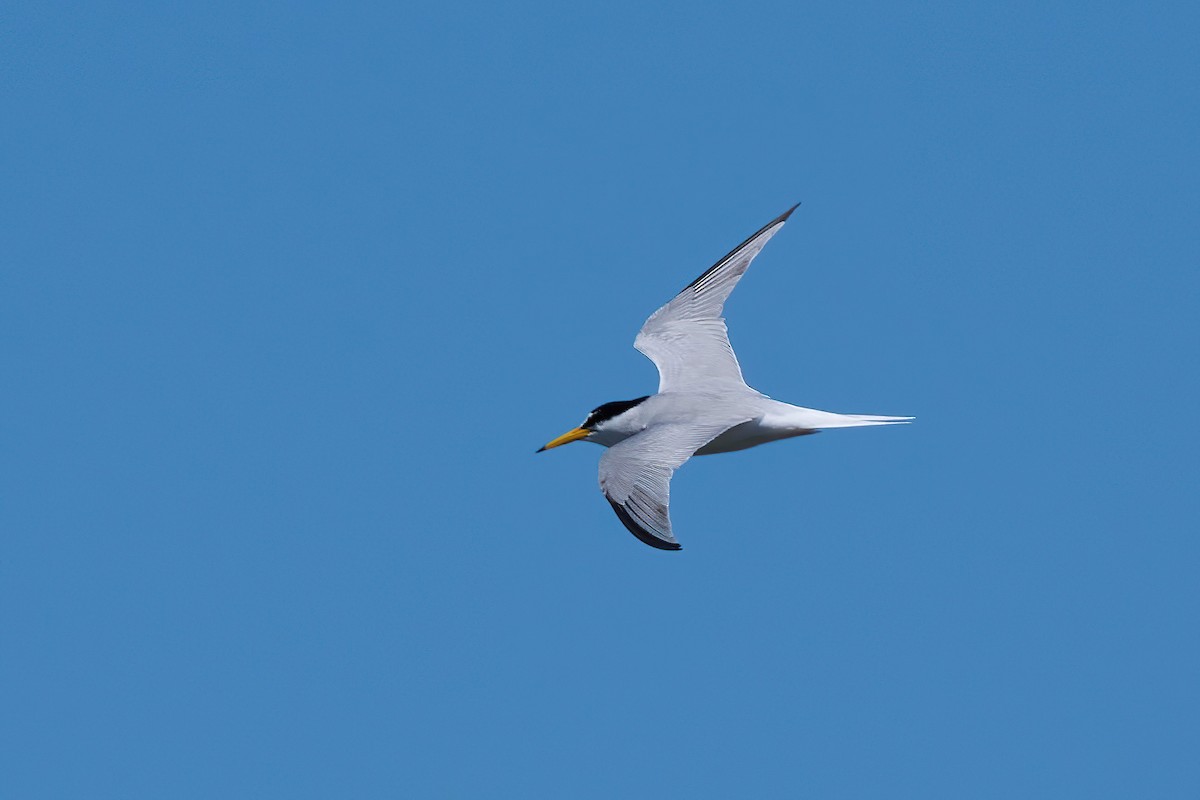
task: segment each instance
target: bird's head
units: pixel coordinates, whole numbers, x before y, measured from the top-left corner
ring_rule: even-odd
[[[536,452],[540,452],[576,441],[585,440],[602,430],[619,417],[646,400],[649,396],[644,396],[633,400],[608,402],[592,410],[581,424],[549,442]]]

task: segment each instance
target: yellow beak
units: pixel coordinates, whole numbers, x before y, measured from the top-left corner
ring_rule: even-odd
[[[583,428],[577,427],[552,440],[536,452],[540,452],[583,439],[589,436],[592,432]]]

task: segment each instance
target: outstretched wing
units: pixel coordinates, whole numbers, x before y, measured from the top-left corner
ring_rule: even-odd
[[[695,388],[710,389],[720,387],[746,388],[738,362],[729,341],[722,313],[724,303],[754,258],[767,242],[782,226],[794,210],[795,206],[761,229],[702,274],[673,299],[650,316],[635,339],[635,347],[655,363],[660,375],[659,392]]]
[[[659,424],[620,442],[607,449],[599,462],[599,481],[601,489],[626,528],[645,544],[664,550],[682,549],[673,535],[669,512],[670,481],[674,472],[699,449],[725,431],[746,419],[736,419],[726,423],[698,425],[693,422]]]

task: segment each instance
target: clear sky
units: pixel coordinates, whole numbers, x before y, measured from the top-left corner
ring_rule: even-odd
[[[1014,3],[41,3],[13,2],[0,22],[0,368],[0,527],[0,778],[10,798],[456,797],[1193,798],[1200,796],[1200,516],[1197,421],[1200,297],[1200,14],[1193,3]],[[673,515],[682,553],[652,551],[625,532],[596,488],[596,445],[533,452],[601,403],[654,392],[657,373],[630,345],[644,318],[735,244],[798,200],[804,204],[762,254],[725,309],[748,382],[777,399],[840,412],[917,415],[914,426],[833,432],[687,463],[673,484]]]

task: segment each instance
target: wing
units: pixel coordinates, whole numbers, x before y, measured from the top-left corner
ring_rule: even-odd
[[[767,242],[782,226],[794,210],[796,205],[758,231],[701,275],[673,299],[650,316],[635,339],[635,347],[655,363],[660,375],[659,392],[702,387],[708,389],[723,385],[736,388],[746,388],[738,362],[729,341],[722,313],[724,303],[754,258]]]
[[[600,461],[599,480],[601,489],[626,528],[645,544],[664,550],[682,549],[673,535],[669,513],[669,497],[670,481],[674,471],[698,450],[726,430],[747,420],[738,419],[727,423],[697,426],[694,422],[659,424],[620,442],[606,450]]]

